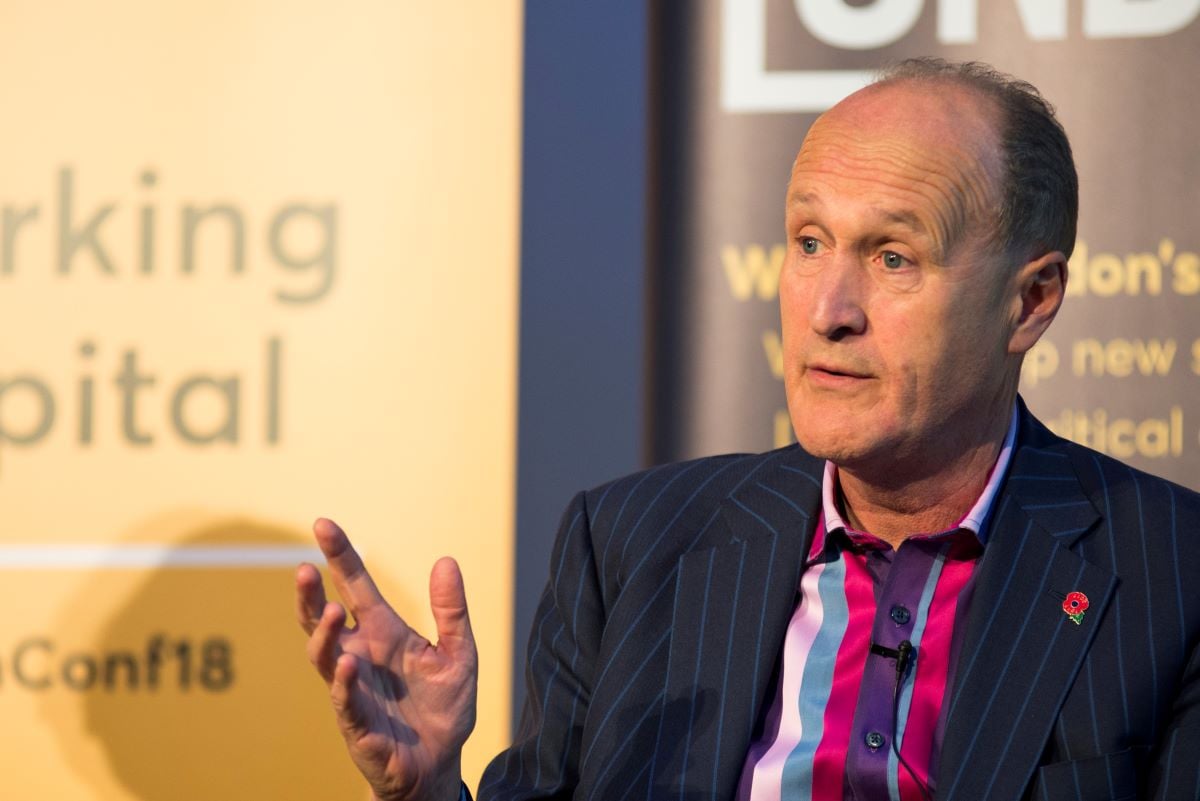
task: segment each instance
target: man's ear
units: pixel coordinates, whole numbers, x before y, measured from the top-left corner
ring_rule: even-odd
[[[1054,319],[1064,299],[1068,275],[1068,260],[1061,251],[1053,251],[1023,265],[1017,272],[1017,286],[1019,290],[1019,304],[1013,330],[1008,343],[1008,353],[1023,354],[1033,347]]]

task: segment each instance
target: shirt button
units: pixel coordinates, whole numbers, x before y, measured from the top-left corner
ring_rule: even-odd
[[[867,734],[864,741],[870,750],[875,751],[884,745],[885,739],[881,733],[873,731]]]
[[[896,624],[901,625],[907,624],[911,617],[909,610],[905,607],[901,605],[894,605],[890,611],[890,617]]]

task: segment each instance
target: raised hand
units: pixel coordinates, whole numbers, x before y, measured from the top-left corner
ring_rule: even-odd
[[[312,564],[301,564],[296,573],[298,621],[309,636],[308,657],[329,687],[332,704],[350,755],[380,801],[454,801],[459,795],[461,748],[475,725],[478,660],[468,615],[462,577],[456,562],[445,556],[434,565],[430,580],[430,600],[438,638],[436,645],[410,628],[384,600],[345,533],[334,522],[320,518],[313,526],[314,534],[326,560],[334,585],[355,620],[355,628],[346,628],[346,609],[336,602],[327,602],[320,574]]]

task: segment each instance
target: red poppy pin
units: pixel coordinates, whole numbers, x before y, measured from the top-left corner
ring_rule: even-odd
[[[1089,601],[1085,593],[1074,591],[1067,595],[1062,605],[1063,610],[1067,615],[1076,625],[1080,624],[1085,612],[1089,607]]]

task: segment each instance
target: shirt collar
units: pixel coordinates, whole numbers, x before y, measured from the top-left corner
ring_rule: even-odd
[[[1011,459],[1017,433],[1019,416],[1017,407],[1014,403],[1009,426],[1001,449],[983,490],[973,506],[961,520],[947,531],[963,529],[973,532],[981,544],[986,544],[988,523],[993,504]],[[822,506],[824,529],[827,533],[839,530],[852,531],[841,515],[837,499],[840,491],[838,486],[837,467],[832,461],[826,461],[822,485]]]

